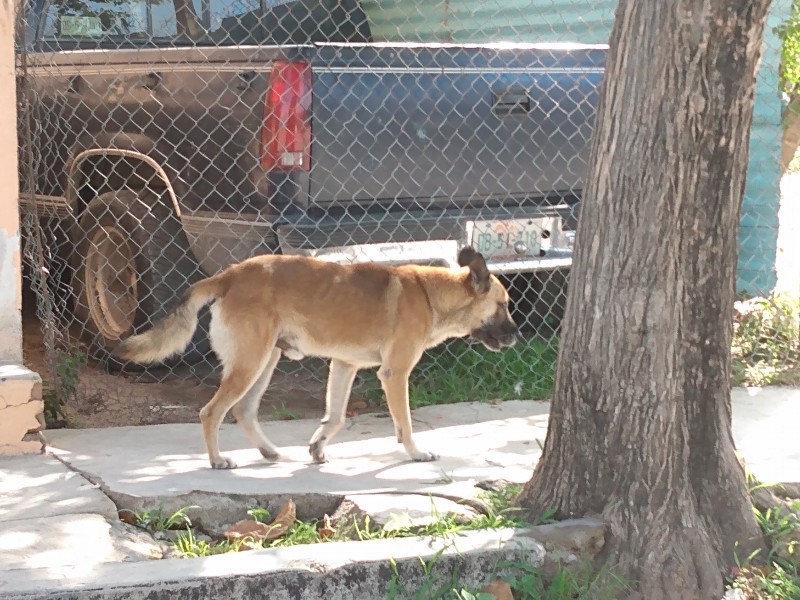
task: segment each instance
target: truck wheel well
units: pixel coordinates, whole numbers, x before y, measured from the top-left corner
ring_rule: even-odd
[[[108,154],[89,156],[83,159],[72,174],[74,188],[77,193],[74,202],[74,213],[76,217],[81,215],[90,201],[103,193],[125,189],[138,190],[165,191],[168,187],[168,182],[151,166],[142,160],[129,156]]]

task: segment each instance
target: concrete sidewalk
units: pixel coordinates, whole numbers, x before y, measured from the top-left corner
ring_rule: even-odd
[[[284,451],[287,461],[270,464],[248,445],[237,425],[223,425],[220,447],[240,465],[235,471],[211,471],[198,424],[185,424],[91,430],[58,430],[46,432],[52,455],[0,459],[0,598],[12,590],[21,594],[28,582],[74,582],[102,564],[159,558],[164,550],[118,522],[116,508],[164,507],[165,512],[194,504],[202,507],[195,515],[207,529],[215,529],[240,517],[246,505],[277,506],[289,496],[298,503],[298,517],[317,517],[334,510],[343,498],[383,498],[385,510],[406,511],[416,496],[429,504],[431,496],[450,499],[475,497],[480,482],[498,480],[523,483],[530,478],[546,435],[548,403],[512,400],[494,405],[474,403],[423,408],[413,412],[417,444],[442,456],[436,463],[411,463],[395,440],[388,416],[366,415],[353,418],[328,448],[329,464],[312,465],[306,445],[318,421],[288,421],[265,423],[266,434]],[[733,391],[734,439],[749,468],[762,482],[800,484],[800,389],[769,388]]]

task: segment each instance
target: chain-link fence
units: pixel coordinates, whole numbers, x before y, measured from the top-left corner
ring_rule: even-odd
[[[164,316],[191,283],[255,254],[302,254],[338,262],[366,261],[454,266],[458,249],[469,242],[481,250],[508,287],[526,342],[496,355],[455,340],[429,352],[413,373],[412,402],[543,397],[550,391],[593,118],[615,4],[614,0],[338,0],[31,0],[19,27],[20,160],[27,291],[25,305],[25,359],[47,379],[51,422],[66,414],[74,424],[102,425],[195,419],[218,377],[216,360],[209,348],[207,312],[187,352],[163,365],[145,368],[116,362],[108,353],[120,339]],[[774,275],[779,173],[780,105],[777,87],[778,38],[771,33],[766,41],[752,151],[751,182],[743,215],[743,277],[763,289]],[[283,359],[267,395],[266,410],[278,418],[303,414],[304,402],[318,415],[324,394],[325,364],[317,358],[294,362]],[[373,372],[362,373],[352,396],[360,407],[379,405],[381,393]]]

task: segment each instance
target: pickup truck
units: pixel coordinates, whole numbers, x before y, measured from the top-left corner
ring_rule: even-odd
[[[395,42],[373,36],[370,16],[358,0],[32,0],[19,46],[18,79],[21,84],[21,201],[25,211],[38,216],[54,256],[62,256],[66,274],[57,294],[96,356],[105,356],[120,338],[156,320],[193,280],[257,253],[307,254],[326,260],[454,265],[459,247],[470,242],[489,257],[490,269],[503,275],[569,268],[580,196],[606,48],[579,44]]]

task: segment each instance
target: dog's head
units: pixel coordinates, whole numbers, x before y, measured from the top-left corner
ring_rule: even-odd
[[[469,267],[469,272],[465,278],[464,283],[473,299],[469,315],[469,336],[480,342],[489,350],[498,351],[503,348],[513,346],[519,335],[519,331],[509,312],[509,294],[498,278],[490,273],[483,256],[470,247],[464,247],[458,255],[458,264],[462,267]]]

